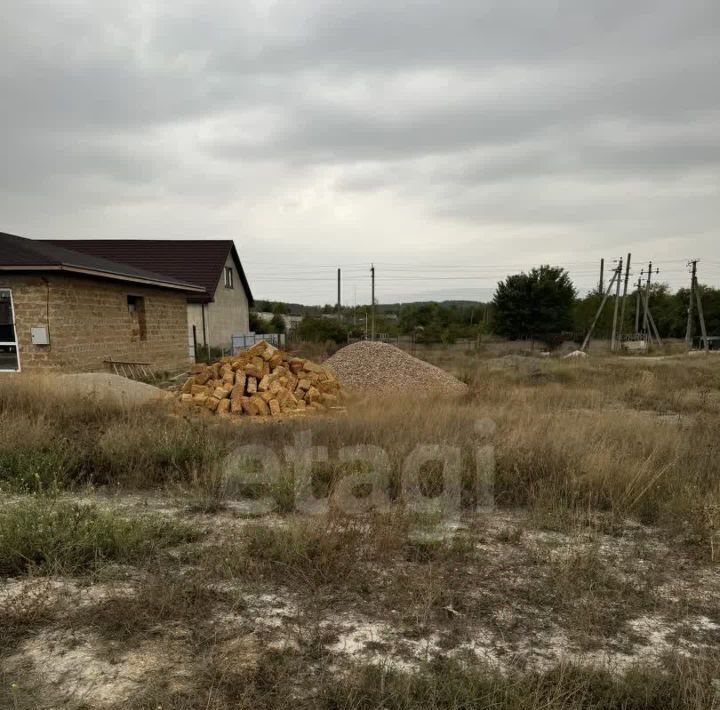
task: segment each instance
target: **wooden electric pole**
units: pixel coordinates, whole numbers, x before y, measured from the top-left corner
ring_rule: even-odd
[[[636,303],[635,326],[635,336],[640,332],[640,317],[641,305],[642,283],[642,271],[637,284]]]
[[[600,265],[600,275],[598,293],[604,293],[604,258],[601,258]]]
[[[374,265],[371,265],[371,340],[374,341],[375,339],[375,269]]]
[[[616,341],[618,322],[618,318],[620,302],[620,287],[623,263],[622,257],[620,259],[614,273],[615,289],[616,287],[612,330],[611,341],[611,352],[614,352],[616,348]]]

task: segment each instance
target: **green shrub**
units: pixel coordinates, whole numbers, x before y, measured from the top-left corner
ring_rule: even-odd
[[[82,452],[68,441],[56,440],[41,448],[21,448],[0,450],[0,489],[16,493],[33,493],[48,492],[63,487],[81,476],[84,468],[84,458]]]
[[[75,441],[57,428],[56,423],[44,417],[33,417],[23,412],[0,412],[0,491],[15,493],[42,492],[54,490],[81,477],[85,466],[86,450],[80,441]]]
[[[343,325],[332,319],[305,317],[301,322],[298,328],[298,336],[301,340],[318,343],[324,343],[329,341],[339,344],[343,344],[347,342],[347,331]]]
[[[0,510],[0,574],[9,575],[22,574],[35,567],[47,572],[69,574],[90,571],[108,562],[129,562],[141,560],[164,548],[197,539],[200,533],[192,526],[157,515],[145,515],[131,519],[118,516],[93,504],[75,503],[47,497],[32,497],[8,505]]]

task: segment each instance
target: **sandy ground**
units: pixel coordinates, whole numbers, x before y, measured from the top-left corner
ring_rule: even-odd
[[[457,535],[472,541],[474,561],[452,572],[456,587],[445,605],[422,599],[423,585],[412,602],[368,592],[363,594],[340,585],[318,588],[288,578],[287,584],[240,578],[207,581],[207,585],[224,596],[201,623],[223,653],[233,651],[236,663],[251,663],[266,649],[304,649],[312,636],[322,646],[323,662],[343,667],[354,662],[374,662],[409,670],[437,656],[470,659],[504,671],[518,667],[545,669],[569,660],[601,666],[619,672],[640,661],[660,664],[668,652],[699,658],[716,648],[720,639],[720,570],[688,559],[653,529],[629,522],[609,535],[596,530],[567,533],[537,529],[526,513],[504,511],[463,518],[459,525],[443,525],[422,532],[423,539],[445,539]],[[133,598],[137,584],[149,571],[124,567],[106,573],[109,579],[44,577],[0,580],[0,609],[5,611],[36,604],[41,621],[44,609],[54,609],[46,622],[39,621],[2,662],[4,683],[16,683],[18,693],[31,691],[54,707],[123,707],[149,682],[160,677],[179,688],[192,685],[198,660],[192,647],[194,630],[177,621],[128,639],[108,638],[92,625],[69,623],[66,618],[114,599]],[[563,573],[572,581],[577,560],[587,554],[630,590],[643,590],[629,608],[611,590],[606,596],[587,585],[568,603],[560,586],[548,595],[545,589],[549,576]],[[209,533],[202,546],[238,538],[249,523],[282,526],[297,522],[298,517],[275,515],[253,521],[231,509],[211,514],[192,514],[192,519]],[[94,498],[126,515],[151,511],[184,518],[191,516],[182,502],[161,496],[117,496]],[[400,561],[395,567],[374,569],[375,583],[417,571]],[[593,625],[591,610],[603,604],[602,613],[621,616],[622,621]],[[194,568],[180,553],[172,575],[190,575]],[[577,610],[587,607],[590,621],[586,627]]]

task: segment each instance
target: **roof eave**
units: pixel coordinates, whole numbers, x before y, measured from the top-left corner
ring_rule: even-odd
[[[73,266],[71,265],[47,264],[43,265],[0,265],[0,271],[60,271],[121,281],[177,290],[183,292],[203,294],[205,289],[196,285],[163,281],[105,271]]]
[[[234,241],[231,241],[231,254],[237,265],[239,271],[239,275],[248,300],[249,307],[254,306],[254,298],[251,291],[248,280],[238,254]]]

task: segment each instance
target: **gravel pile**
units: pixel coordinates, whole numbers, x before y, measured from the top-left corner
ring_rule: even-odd
[[[343,387],[350,390],[372,393],[395,393],[463,395],[468,391],[467,385],[457,379],[447,372],[424,361],[420,360],[393,346],[378,342],[361,341],[344,347],[327,360],[324,365],[334,371]]]

